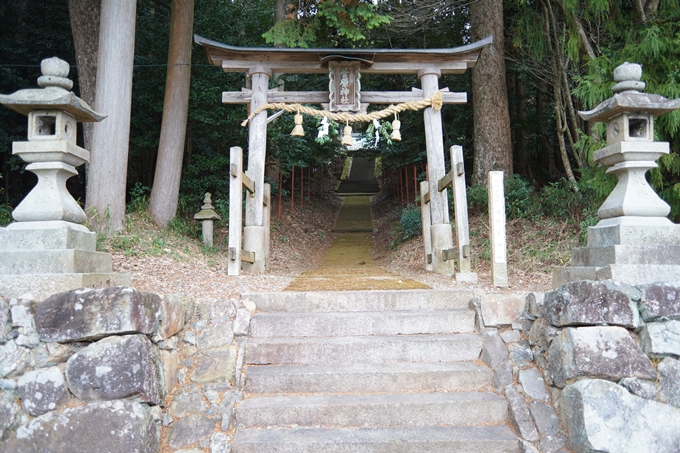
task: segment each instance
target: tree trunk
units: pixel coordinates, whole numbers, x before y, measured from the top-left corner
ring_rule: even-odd
[[[486,185],[488,171],[503,171],[506,177],[512,174],[512,154],[511,133],[505,73],[503,19],[503,0],[479,0],[470,4],[470,15],[473,42],[493,33],[493,44],[483,50],[472,72],[472,88],[474,139],[474,154],[473,173],[474,183]]]
[[[68,0],[69,13],[76,57],[78,83],[80,90],[79,96],[90,106],[94,105],[96,82],[98,48],[100,20],[101,0]],[[92,145],[93,123],[85,122],[83,126],[84,148],[90,150]]]
[[[164,228],[175,216],[177,208],[186,133],[191,71],[191,58],[194,4],[194,0],[173,0],[171,13],[168,66],[161,132],[153,185],[149,202],[149,211],[156,224]]]
[[[93,134],[90,168],[87,179],[87,208],[93,210],[96,215],[93,224],[95,229],[102,230],[107,228],[121,229],[125,213],[126,181],[129,143],[131,102],[136,16],[136,0],[102,0],[96,92],[95,97],[95,110],[108,116],[104,121],[95,124]]]

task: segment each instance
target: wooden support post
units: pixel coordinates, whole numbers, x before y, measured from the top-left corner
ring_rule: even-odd
[[[239,275],[241,270],[242,224],[242,219],[243,213],[242,208],[243,190],[242,177],[243,154],[241,147],[230,147],[230,166],[231,166],[229,190],[230,190],[228,238],[228,275]]]
[[[422,232],[424,251],[424,267],[426,271],[433,271],[432,263],[432,259],[431,224],[430,218],[431,219],[429,199],[429,185],[427,181],[422,181],[420,184],[421,204]]]
[[[489,218],[490,230],[491,258],[492,284],[495,286],[508,286],[506,241],[506,223],[503,175],[503,171],[490,171],[488,175]]]
[[[264,245],[265,257],[265,268],[268,272],[270,263],[269,256],[271,227],[270,229],[271,211],[271,185],[268,183],[264,183],[264,189],[263,200],[265,204],[263,208],[263,221],[265,229],[265,241]]]
[[[450,148],[451,160],[451,174],[453,178],[453,193],[455,217],[456,241],[459,258],[458,265],[458,271],[456,274],[456,280],[477,283],[477,273],[472,273],[471,264],[471,259],[468,212],[467,204],[465,174],[462,147],[457,145]]]

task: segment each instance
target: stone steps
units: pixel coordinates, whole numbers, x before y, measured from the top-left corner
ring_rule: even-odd
[[[462,452],[469,453],[519,453],[518,441],[514,433],[506,426],[456,427],[389,428],[283,429],[265,429],[259,428],[237,429],[230,448],[233,453],[411,453],[417,452],[438,453]]]
[[[467,309],[455,310],[403,310],[399,311],[310,313],[260,313],[251,319],[250,331],[251,337],[338,337],[356,335],[358,331],[363,335],[380,335],[446,334],[474,332],[474,312]]]
[[[331,365],[291,366],[248,366],[245,391],[252,394],[271,395],[290,393],[324,393],[328,394],[341,393],[375,393],[468,391],[488,388],[492,384],[493,372],[487,367],[467,362],[459,362],[443,363],[434,363],[354,364],[340,367]]]
[[[286,426],[315,427],[353,427],[448,426],[455,425],[460,426],[497,424],[505,422],[508,410],[506,399],[489,392],[452,392],[446,393],[335,395],[259,397],[245,400],[236,408],[236,424],[250,427]]]
[[[250,338],[246,346],[245,360],[247,364],[296,364],[300,365],[373,363],[377,364],[403,362],[437,362],[474,361],[478,359],[482,346],[482,339],[476,334],[455,334],[449,335],[370,336],[362,337],[295,338],[291,337],[277,338]]]

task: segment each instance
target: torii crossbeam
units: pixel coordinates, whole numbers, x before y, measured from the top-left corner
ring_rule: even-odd
[[[359,61],[362,74],[416,74],[421,81],[422,88],[407,92],[361,92],[361,106],[369,104],[395,104],[418,101],[431,97],[438,91],[442,92],[442,104],[461,104],[467,102],[467,93],[452,93],[445,89],[439,90],[438,79],[443,74],[460,74],[475,66],[482,49],[492,43],[492,36],[465,46],[447,49],[301,49],[279,48],[243,48],[226,45],[195,35],[195,42],[204,47],[209,61],[227,72],[242,72],[250,75],[252,89],[239,92],[222,92],[222,102],[230,104],[250,104],[251,113],[267,103],[327,104],[330,92],[288,92],[269,90],[268,84],[273,73],[297,73],[328,74],[329,61]],[[435,273],[454,274],[453,261],[444,259],[441,251],[453,248],[453,238],[449,218],[447,192],[438,190],[438,181],[445,176],[445,167],[441,112],[428,106],[424,111],[429,184],[433,258],[432,266]],[[255,182],[255,196],[248,198],[246,208],[246,227],[244,242],[263,245],[255,251],[254,263],[244,263],[244,270],[253,273],[264,273],[267,266],[269,251],[265,249],[265,231],[270,225],[264,225],[263,196],[266,150],[267,115],[263,110],[249,121],[248,169],[245,173]],[[250,234],[258,237],[246,238]]]

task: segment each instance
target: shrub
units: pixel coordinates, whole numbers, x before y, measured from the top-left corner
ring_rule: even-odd
[[[399,225],[399,230],[402,240],[406,240],[412,237],[418,236],[422,234],[422,223],[421,210],[413,206],[410,206],[403,209],[401,215]]]

